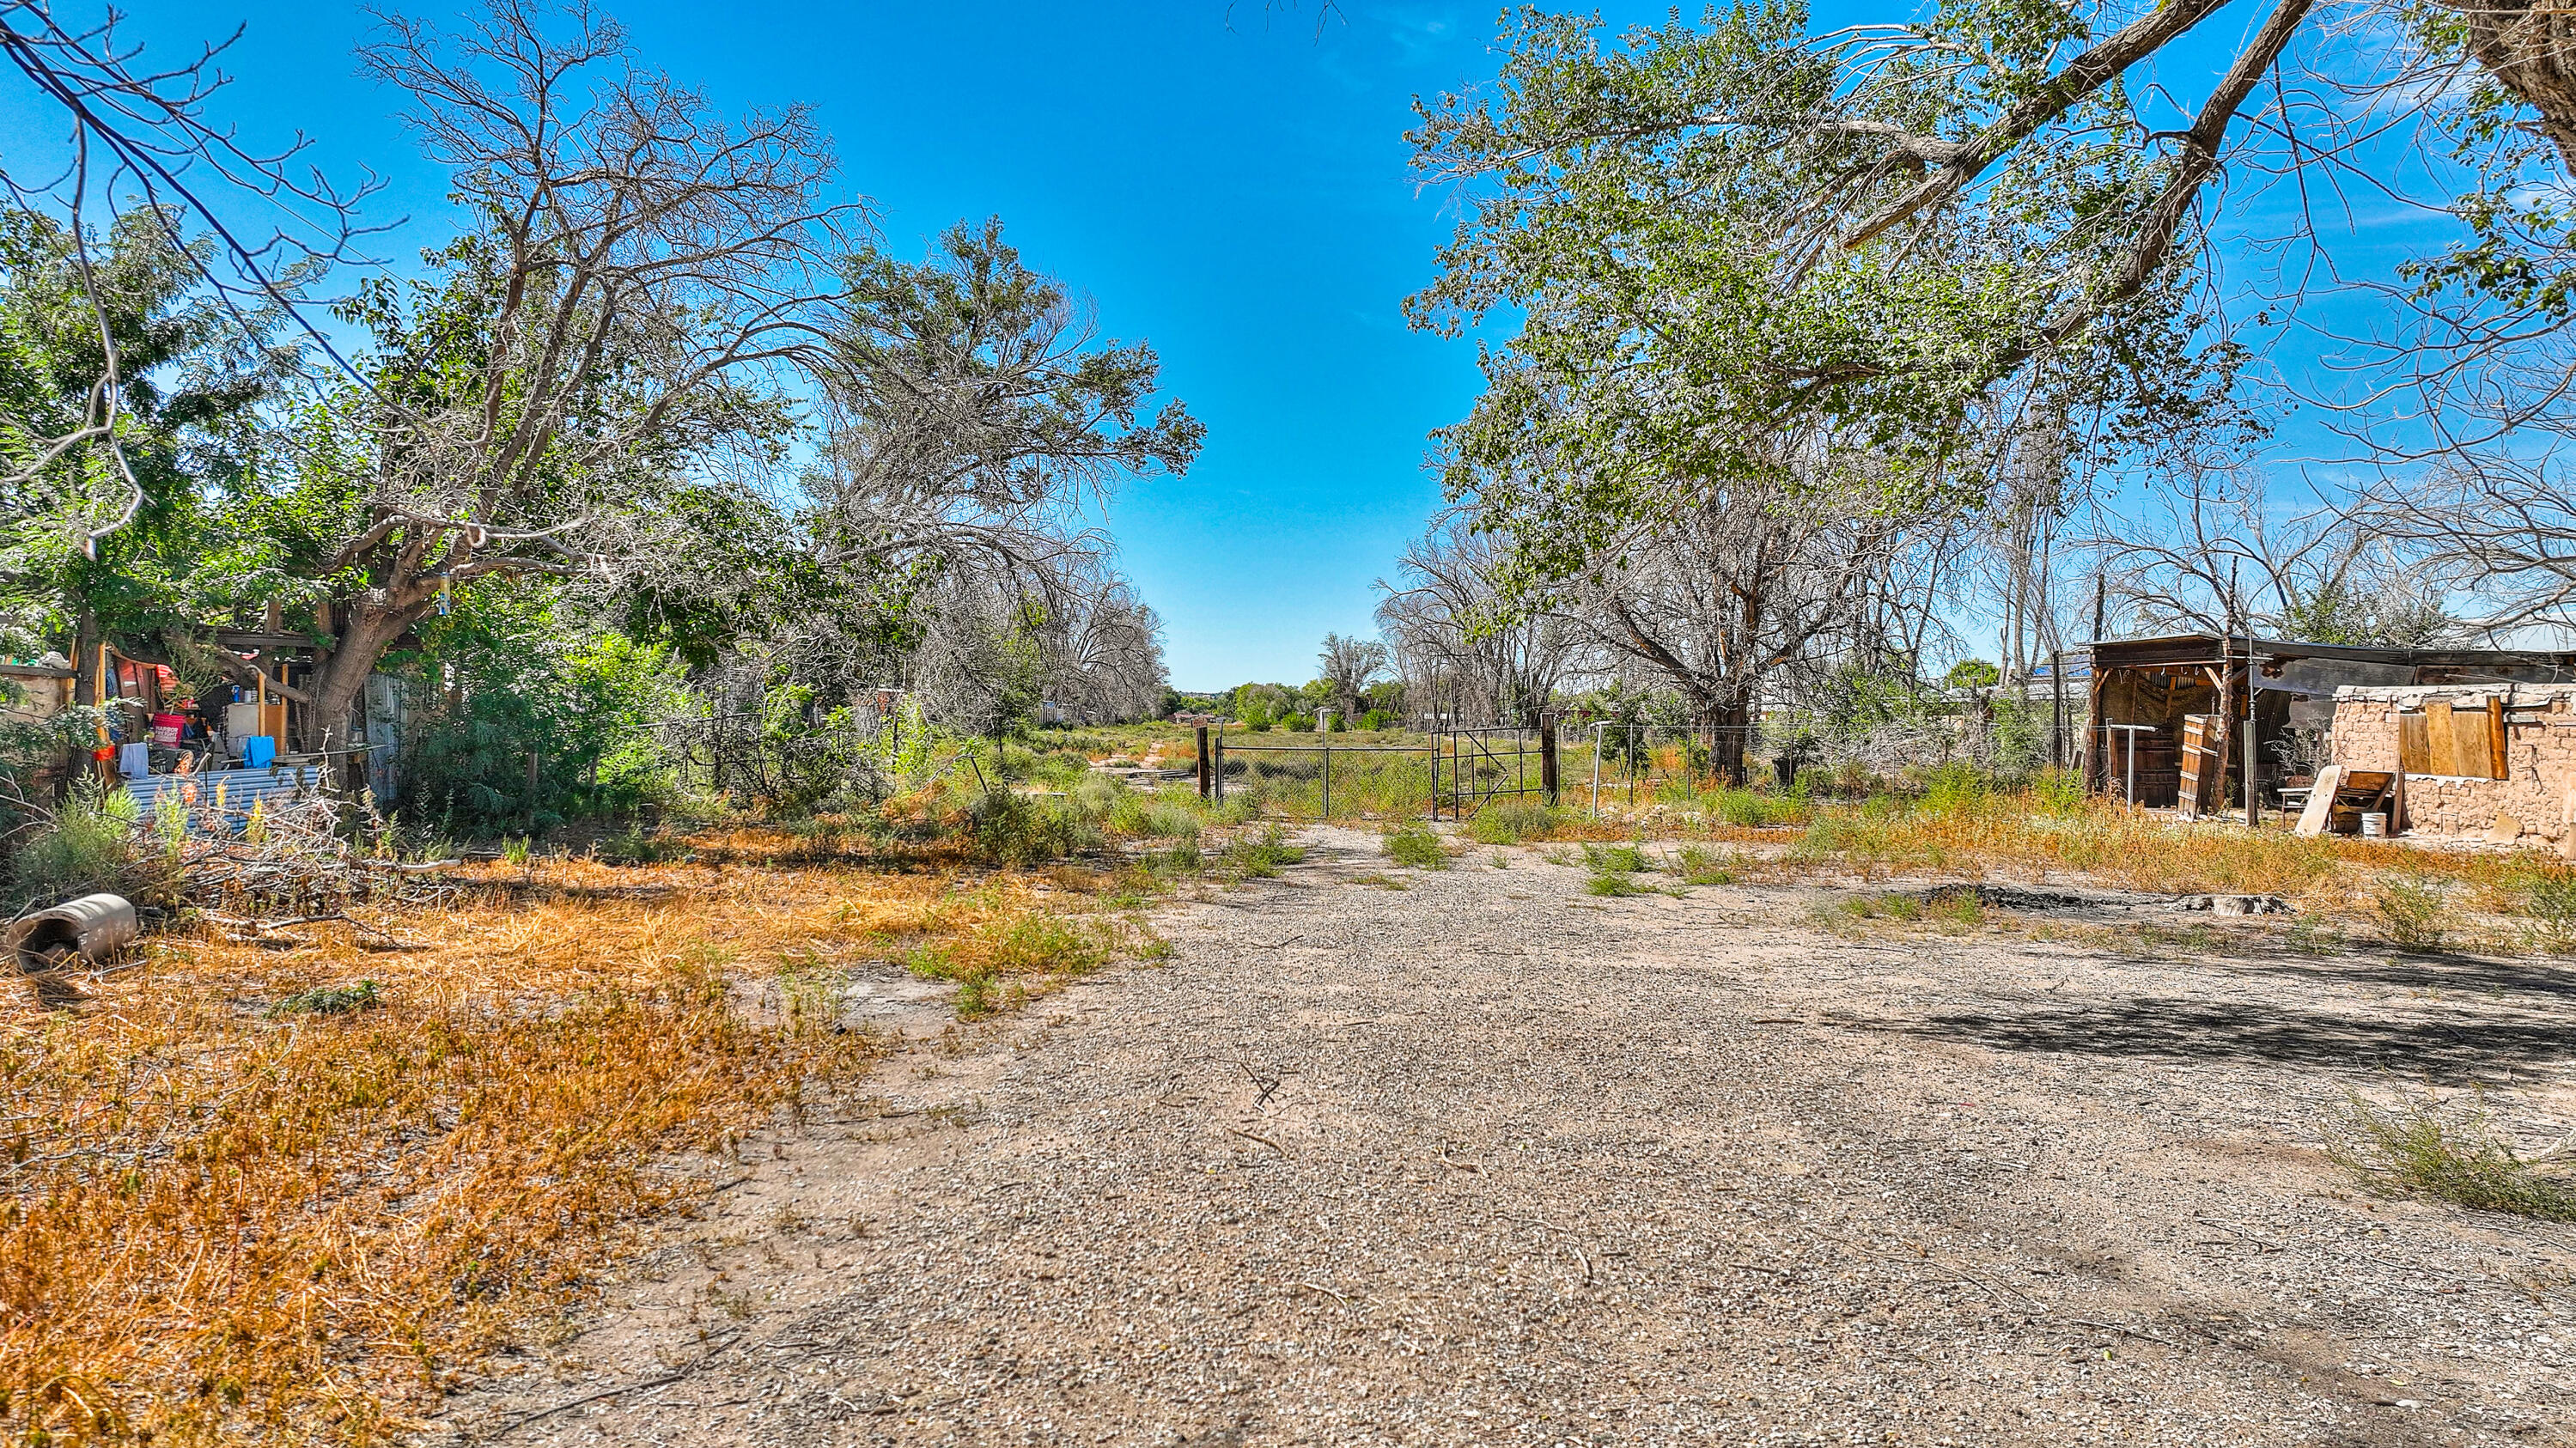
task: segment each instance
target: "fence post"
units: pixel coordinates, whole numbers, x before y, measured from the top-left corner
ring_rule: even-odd
[[[1225,786],[1223,736],[1221,731],[1216,737],[1213,745],[1214,799],[1221,804],[1225,796]]]
[[[1212,799],[1212,778],[1209,727],[1203,724],[1196,726],[1196,761],[1198,794],[1202,801]]]
[[[1440,819],[1440,734],[1435,730],[1430,737],[1430,814],[1433,821]]]
[[[1599,819],[1598,802],[1603,734],[1607,724],[1597,721],[1593,728],[1594,741],[1590,795],[1590,817],[1595,820]]]
[[[1331,801],[1331,757],[1332,751],[1328,741],[1323,747],[1322,790],[1322,820],[1328,822],[1332,816]]]
[[[1559,763],[1557,726],[1552,720],[1543,720],[1539,727],[1539,739],[1542,774],[1542,787],[1546,804],[1552,808],[1557,805],[1559,797]]]
[[[2067,764],[2065,744],[2066,704],[2063,683],[2063,650],[2051,650],[2051,672],[2053,703],[2051,743],[2052,766],[2061,772]]]

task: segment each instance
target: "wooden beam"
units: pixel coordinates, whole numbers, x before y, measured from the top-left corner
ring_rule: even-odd
[[[2486,714],[2487,778],[2505,780],[2511,778],[2507,750],[2507,741],[2502,699],[2501,695],[2490,695],[2486,702]]]

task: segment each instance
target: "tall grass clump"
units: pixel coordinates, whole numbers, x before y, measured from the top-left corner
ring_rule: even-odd
[[[1702,796],[1703,807],[1721,823],[1743,827],[1765,827],[1798,823],[1809,816],[1810,806],[1806,799],[1760,793],[1749,789],[1728,787],[1708,792]]]
[[[1495,802],[1478,811],[1469,824],[1469,834],[1476,842],[1491,845],[1510,845],[1547,838],[1563,824],[1565,816],[1558,808],[1534,801],[1513,799]]]
[[[2496,1136],[2481,1112],[2446,1116],[2426,1102],[2395,1111],[2383,1111],[2355,1094],[2340,1115],[2341,1140],[2329,1145],[2328,1157],[2360,1179],[2367,1188],[2381,1195],[2429,1197],[2469,1208],[2562,1222],[2576,1221],[2576,1184],[2551,1169],[2559,1165],[2554,1152],[2526,1159]]]

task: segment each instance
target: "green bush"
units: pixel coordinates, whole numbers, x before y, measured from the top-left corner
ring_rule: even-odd
[[[1386,855],[1398,864],[1429,870],[1439,870],[1448,868],[1449,859],[1445,844],[1437,832],[1424,825],[1413,824],[1400,826],[1388,832],[1384,838],[1383,848]]]
[[[1549,837],[1560,825],[1565,817],[1557,808],[1533,801],[1505,800],[1487,806],[1476,814],[1469,824],[1469,834],[1476,842],[1492,845],[1509,845]]]
[[[140,828],[141,819],[132,797],[121,788],[102,790],[94,780],[78,782],[50,824],[28,835],[12,857],[8,874],[12,894],[22,906],[40,906],[100,890],[118,893],[139,904],[172,905],[177,881],[166,856]]]
[[[375,980],[367,979],[348,986],[314,988],[282,998],[264,1014],[271,1018],[288,1014],[344,1014],[379,1008],[383,1002]]]
[[[2440,886],[2393,879],[2380,885],[2373,896],[2374,911],[2388,942],[2406,950],[2431,951],[2440,949],[2446,934],[2443,918],[2446,899]]]
[[[1029,797],[1006,789],[991,789],[976,796],[969,809],[972,836],[976,855],[992,863],[1021,866],[1058,860],[1099,849],[1102,842],[1097,824],[1070,802]]]
[[[2327,1155],[2378,1194],[2427,1196],[2473,1209],[2558,1221],[2576,1221],[2576,1184],[2538,1170],[2492,1133],[2481,1114],[2446,1120],[2427,1102],[2399,1112],[2384,1112],[2354,1095],[2341,1115],[2342,1140],[2329,1146]]]
[[[1596,871],[1619,872],[1635,872],[1648,868],[1648,863],[1641,849],[1633,844],[1616,845],[1586,845],[1583,850],[1583,858],[1588,866]]]
[[[1244,878],[1269,878],[1277,875],[1282,867],[1301,862],[1305,857],[1305,849],[1287,843],[1285,831],[1275,824],[1265,827],[1260,835],[1241,837],[1229,843],[1220,855],[1221,868],[1227,873]]]
[[[1112,832],[1128,838],[1195,839],[1203,825],[1194,803],[1131,792],[1121,798],[1107,816],[1107,825]]]
[[[1988,792],[1986,783],[1973,766],[1964,761],[1953,761],[1930,770],[1924,775],[1921,804],[1928,810],[1943,812],[1958,812],[1974,808],[1982,804]]]
[[[2576,954],[2576,871],[2551,869],[2535,874],[2524,889],[2518,908],[2531,923],[2532,944],[2538,949],[2551,954]]]

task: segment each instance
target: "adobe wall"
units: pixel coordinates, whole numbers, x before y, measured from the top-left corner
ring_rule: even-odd
[[[2488,698],[2503,698],[2508,779],[2429,774],[2407,774],[2404,784],[2408,830],[2427,835],[2485,836],[2503,814],[2518,819],[2524,844],[2558,840],[2567,833],[2567,791],[2576,780],[2576,684],[2499,684],[2420,687],[2346,687],[2336,690],[2331,742],[2333,760],[2348,769],[2393,771],[2399,767],[2399,713],[2420,710],[2427,700],[2442,700],[2483,714]]]

